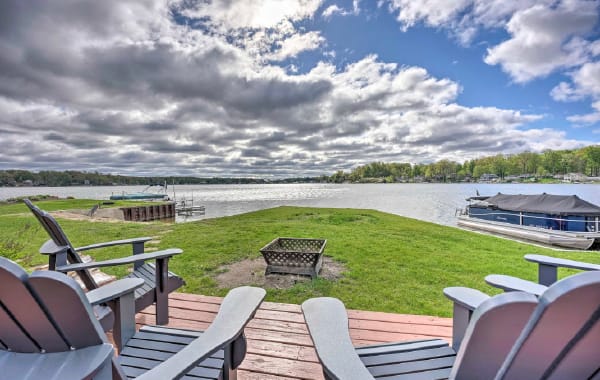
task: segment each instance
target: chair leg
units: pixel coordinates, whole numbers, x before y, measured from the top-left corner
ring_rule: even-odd
[[[135,301],[133,293],[129,293],[120,297],[110,305],[115,315],[115,320],[113,330],[113,339],[120,354],[122,349],[135,333],[136,332],[135,311]]]
[[[108,379],[117,380],[127,380],[127,376],[126,376],[121,367],[116,356],[114,358],[113,356],[111,363],[111,367],[112,377]]]
[[[138,242],[132,244],[132,254],[134,255],[139,254],[143,254],[144,252],[144,242]],[[139,262],[135,262],[134,265],[134,270],[139,268],[145,263],[141,261]]]
[[[167,284],[168,278],[168,258],[165,258],[156,260],[155,277],[156,275],[156,287],[155,291],[156,301],[156,325],[163,325],[168,324],[169,319],[168,310],[168,288]]]
[[[112,372],[112,359],[113,358],[109,357],[102,366],[99,370],[92,378],[94,380],[111,380],[113,379]]]
[[[231,343],[225,347],[224,351],[223,374],[222,380],[237,380],[237,370],[233,368],[233,348]]]
[[[538,269],[538,282],[543,285],[548,286],[552,285],[553,283],[557,281],[557,267],[549,265],[541,264],[540,262]]]
[[[457,352],[463,339],[472,314],[472,311],[465,307],[455,302],[453,309],[453,335],[452,348]]]

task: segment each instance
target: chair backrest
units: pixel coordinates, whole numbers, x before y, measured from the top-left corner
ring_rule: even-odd
[[[60,247],[67,247],[66,255],[66,259],[69,264],[73,264],[82,263],[83,261],[61,227],[51,214],[35,206],[29,199],[24,199],[24,202],[34,215],[46,231],[54,243],[55,244]],[[99,286],[87,269],[82,270],[78,270],[77,273],[88,290],[97,289]],[[55,269],[53,264],[51,261],[50,266],[51,270]]]
[[[600,272],[584,272],[564,279],[551,286],[536,300],[535,296],[522,292],[509,292],[491,298],[480,305],[474,313],[457,354],[450,378],[457,379],[587,379],[599,371],[600,365],[600,328],[598,320],[600,316]]]
[[[539,297],[539,303],[498,373],[496,379],[587,379],[600,374],[600,271],[591,271],[570,276],[552,285]]]
[[[73,248],[71,243],[62,229],[55,219],[48,213],[40,209],[36,206],[28,199],[23,199],[24,202],[34,215],[40,223],[57,246],[67,246]]]
[[[522,292],[510,292],[491,297],[485,301],[474,311],[458,351],[452,370],[450,378],[455,379],[493,379],[531,316],[538,302],[534,295]]]
[[[61,352],[98,345],[106,342],[104,333],[91,308],[83,292],[74,280],[61,273],[49,271],[39,271],[29,275],[17,264],[0,256],[0,335],[0,350],[7,350],[24,353]]]

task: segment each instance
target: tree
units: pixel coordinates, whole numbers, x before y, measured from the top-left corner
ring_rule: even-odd
[[[596,145],[594,146],[589,146],[583,149],[585,157],[587,158],[586,164],[589,170],[589,175],[596,177],[600,176],[600,145]]]
[[[558,151],[546,150],[543,153],[543,165],[546,170],[552,175],[556,174],[560,164],[561,155]]]
[[[504,179],[508,165],[508,163],[506,159],[503,154],[499,154],[495,156],[494,156],[492,160],[492,166],[494,173],[500,177],[500,179]]]

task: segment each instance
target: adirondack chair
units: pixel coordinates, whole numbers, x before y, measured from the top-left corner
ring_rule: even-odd
[[[494,274],[485,277],[485,281],[492,286],[508,291],[524,291],[539,296],[551,285],[557,281],[558,275],[558,268],[569,268],[587,271],[595,270],[600,272],[600,264],[595,264],[541,255],[531,254],[524,255],[525,260],[538,264],[538,283],[511,276]]]
[[[167,324],[169,319],[168,312],[168,294],[185,285],[185,280],[168,270],[168,260],[173,256],[183,252],[179,249],[168,249],[144,254],[144,243],[152,238],[146,237],[114,241],[90,245],[76,248],[71,243],[58,223],[51,215],[32,204],[29,200],[25,199],[24,201],[51,238],[39,249],[41,253],[49,256],[49,269],[64,272],[75,271],[88,290],[97,289],[99,286],[88,269],[122,265],[133,265],[133,272],[127,277],[134,278],[140,278],[144,280],[144,285],[135,290],[135,311],[137,312],[156,302],[156,323],[160,325]],[[85,251],[119,245],[132,245],[133,255],[129,257],[103,261],[83,263],[79,253]],[[95,311],[98,316],[105,331],[111,328],[111,310],[105,307],[98,306]],[[153,259],[155,263],[145,263]]]
[[[233,289],[225,298],[215,319],[204,333],[160,327],[144,327],[136,333],[133,311],[133,291],[144,283],[142,279],[132,278],[120,280],[112,284],[112,296],[107,291],[109,285],[90,292],[98,298],[124,297],[125,308],[131,312],[127,321],[133,328],[129,330],[130,336],[119,357],[115,356],[113,347],[108,341],[83,291],[73,279],[59,272],[37,271],[29,275],[17,264],[0,256],[0,379],[46,380],[93,379],[103,380],[114,379],[122,380],[134,378],[144,380],[185,378],[194,379],[235,379],[237,368],[245,356],[246,344],[243,329],[264,299],[265,293],[263,289],[247,287]]]
[[[474,309],[471,319],[457,348],[449,347],[445,341],[436,339],[386,344],[354,348],[349,335],[347,314],[342,302],[333,298],[316,298],[303,302],[302,309],[319,358],[322,362],[325,378],[330,380],[390,378],[397,379],[497,379],[600,379],[600,360],[598,349],[600,345],[600,272],[585,272],[563,279],[552,286],[538,299],[534,295],[522,292],[512,292],[490,297],[468,288],[447,288],[443,291],[461,308]]]

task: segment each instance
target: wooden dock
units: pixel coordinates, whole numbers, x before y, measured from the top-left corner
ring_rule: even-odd
[[[174,219],[176,215],[175,204],[174,202],[169,202],[165,203],[161,203],[153,205],[145,205],[125,207],[121,207],[120,209],[123,213],[124,220],[129,221],[150,221],[164,219]]]
[[[264,302],[245,331],[248,342],[248,352],[244,361],[238,370],[238,380],[318,379],[323,379],[322,369],[315,352],[299,305]],[[448,318],[349,310],[350,334],[356,346],[397,341],[430,338],[441,338],[450,341],[452,334],[452,319]],[[222,298],[180,293],[171,293],[169,308],[170,320],[169,327],[205,330],[217,313]],[[136,315],[137,325],[154,324],[154,307],[152,306]]]

